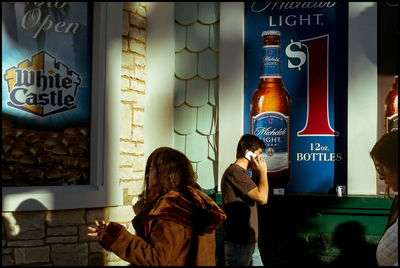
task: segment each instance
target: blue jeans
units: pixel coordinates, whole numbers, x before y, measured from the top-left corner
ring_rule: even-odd
[[[263,266],[263,265],[257,243],[247,245],[234,243],[228,241],[224,241],[225,261],[225,266]]]

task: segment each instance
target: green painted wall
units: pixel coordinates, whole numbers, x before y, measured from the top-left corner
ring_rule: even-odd
[[[376,265],[375,256],[376,246],[385,228],[392,200],[388,198],[364,197],[349,197],[339,198],[333,195],[289,194],[283,196],[270,196],[268,204],[264,206],[259,206],[259,226],[260,230],[259,246],[264,265],[281,266],[289,266],[312,265],[316,266],[349,265]],[[220,226],[217,233],[217,264],[223,265],[223,244],[221,235],[222,227]],[[220,195],[216,195],[216,200],[220,205]]]

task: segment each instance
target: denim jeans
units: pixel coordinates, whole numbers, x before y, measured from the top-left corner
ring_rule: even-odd
[[[247,245],[234,243],[228,241],[224,241],[225,261],[225,266],[263,266],[263,265],[257,243]]]

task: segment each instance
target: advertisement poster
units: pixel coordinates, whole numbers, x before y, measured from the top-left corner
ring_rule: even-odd
[[[264,154],[272,155],[276,152],[272,149],[288,146],[290,181],[284,185],[285,192],[336,193],[336,186],[347,186],[347,176],[347,59],[348,3],[328,2],[268,2],[245,2],[245,39],[244,62],[244,133],[252,133],[251,122],[256,122],[250,111],[252,96],[260,80],[260,73],[265,71],[265,61],[280,61],[281,77],[285,88],[291,100],[290,115],[275,113],[284,123],[274,122],[274,116],[258,124],[265,124],[262,138],[267,146]],[[267,56],[262,41],[262,34],[271,30],[280,33],[280,45],[277,58]],[[285,137],[271,136],[286,132],[289,139],[279,144],[267,144],[271,139],[278,143]],[[274,164],[267,161],[268,169],[274,169]],[[268,99],[263,102],[273,102],[276,100]]]
[[[89,142],[91,79],[91,62],[92,4],[85,2],[2,2],[2,155],[2,186],[26,186],[88,184]]]

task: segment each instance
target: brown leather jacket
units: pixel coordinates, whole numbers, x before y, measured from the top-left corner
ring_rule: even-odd
[[[144,233],[143,238],[137,235],[134,235],[127,231],[125,227],[117,223],[112,222],[100,233],[99,242],[106,250],[110,250],[124,260],[136,265],[144,266],[151,265],[196,265],[215,266],[215,229],[225,220],[226,215],[212,199],[200,191],[188,186],[189,194],[188,196],[174,190],[170,191],[159,199],[149,213],[144,222]]]

